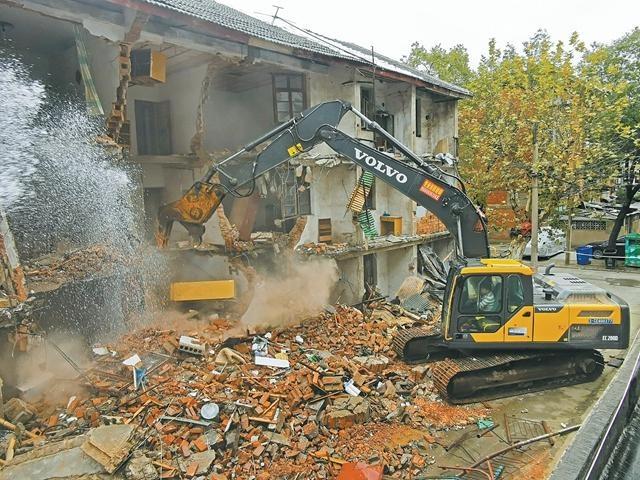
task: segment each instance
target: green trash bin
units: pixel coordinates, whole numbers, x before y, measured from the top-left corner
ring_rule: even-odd
[[[625,236],[625,266],[640,267],[640,233],[630,233]]]

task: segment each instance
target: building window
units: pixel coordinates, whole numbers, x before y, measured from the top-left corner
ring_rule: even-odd
[[[465,280],[462,292],[459,312],[466,314],[497,313],[502,310],[502,277],[495,275],[469,276]]]
[[[416,98],[415,107],[415,127],[416,137],[422,137],[422,98]]]
[[[274,105],[274,116],[276,123],[283,123],[300,113],[306,108],[306,97],[304,77],[302,74],[273,74],[273,81]]]
[[[606,231],[606,221],[596,220],[573,220],[572,223],[572,229],[577,230],[602,231]]]
[[[360,110],[365,116],[369,118],[373,118],[374,111],[373,96],[373,89],[372,85],[360,85]]]
[[[172,153],[170,119],[170,111],[169,102],[154,102],[135,100],[135,114],[137,149],[138,155],[168,155]]]

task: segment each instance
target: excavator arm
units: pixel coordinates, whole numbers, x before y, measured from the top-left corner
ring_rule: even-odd
[[[350,109],[350,105],[338,100],[321,103],[312,107],[253,141],[219,163],[212,165],[201,179],[192,185],[180,199],[161,207],[158,213],[158,222],[156,236],[158,247],[166,248],[174,221],[181,223],[187,230],[195,242],[200,243],[205,230],[204,225],[211,217],[226,195],[247,196],[251,194],[257,178],[302,152],[310,149],[322,140],[316,136],[318,128],[324,125],[337,126],[344,115]],[[272,141],[258,154],[250,165],[245,165],[239,174],[231,175],[233,161],[242,155],[252,151],[261,143]],[[243,194],[240,190],[249,185],[249,192]],[[219,178],[214,184],[212,181],[217,173]]]
[[[325,143],[338,153],[343,155],[436,215],[457,239],[460,256],[468,258],[489,257],[489,252],[485,221],[481,214],[463,190],[451,185],[444,180],[447,174],[425,162],[377,124],[369,119],[346,102],[338,100],[319,104],[266,134],[208,170],[203,179],[192,186],[182,198],[161,208],[159,214],[158,242],[161,247],[166,245],[173,221],[178,221],[186,227],[194,239],[200,240],[204,229],[203,225],[211,216],[227,193],[238,196],[240,189],[249,185],[251,193],[256,178],[290,159],[320,143]],[[406,159],[399,159],[376,150],[337,129],[340,120],[349,110],[359,117],[369,129],[374,130],[385,137]],[[224,166],[229,162],[275,136],[273,141],[257,155],[249,168],[244,168],[240,174],[232,176]],[[219,176],[220,183],[210,183],[216,172]]]

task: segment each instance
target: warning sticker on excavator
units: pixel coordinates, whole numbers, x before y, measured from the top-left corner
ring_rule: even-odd
[[[424,194],[432,198],[437,201],[441,198],[444,189],[433,182],[427,179],[425,180],[419,190]]]
[[[292,146],[288,148],[288,153],[290,157],[294,157],[300,153],[303,152],[303,148],[301,144],[299,143],[297,144]]]

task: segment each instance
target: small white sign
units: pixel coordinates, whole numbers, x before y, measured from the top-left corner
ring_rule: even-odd
[[[508,330],[508,335],[511,336],[526,336],[528,331],[529,330],[525,327],[510,327]]]

